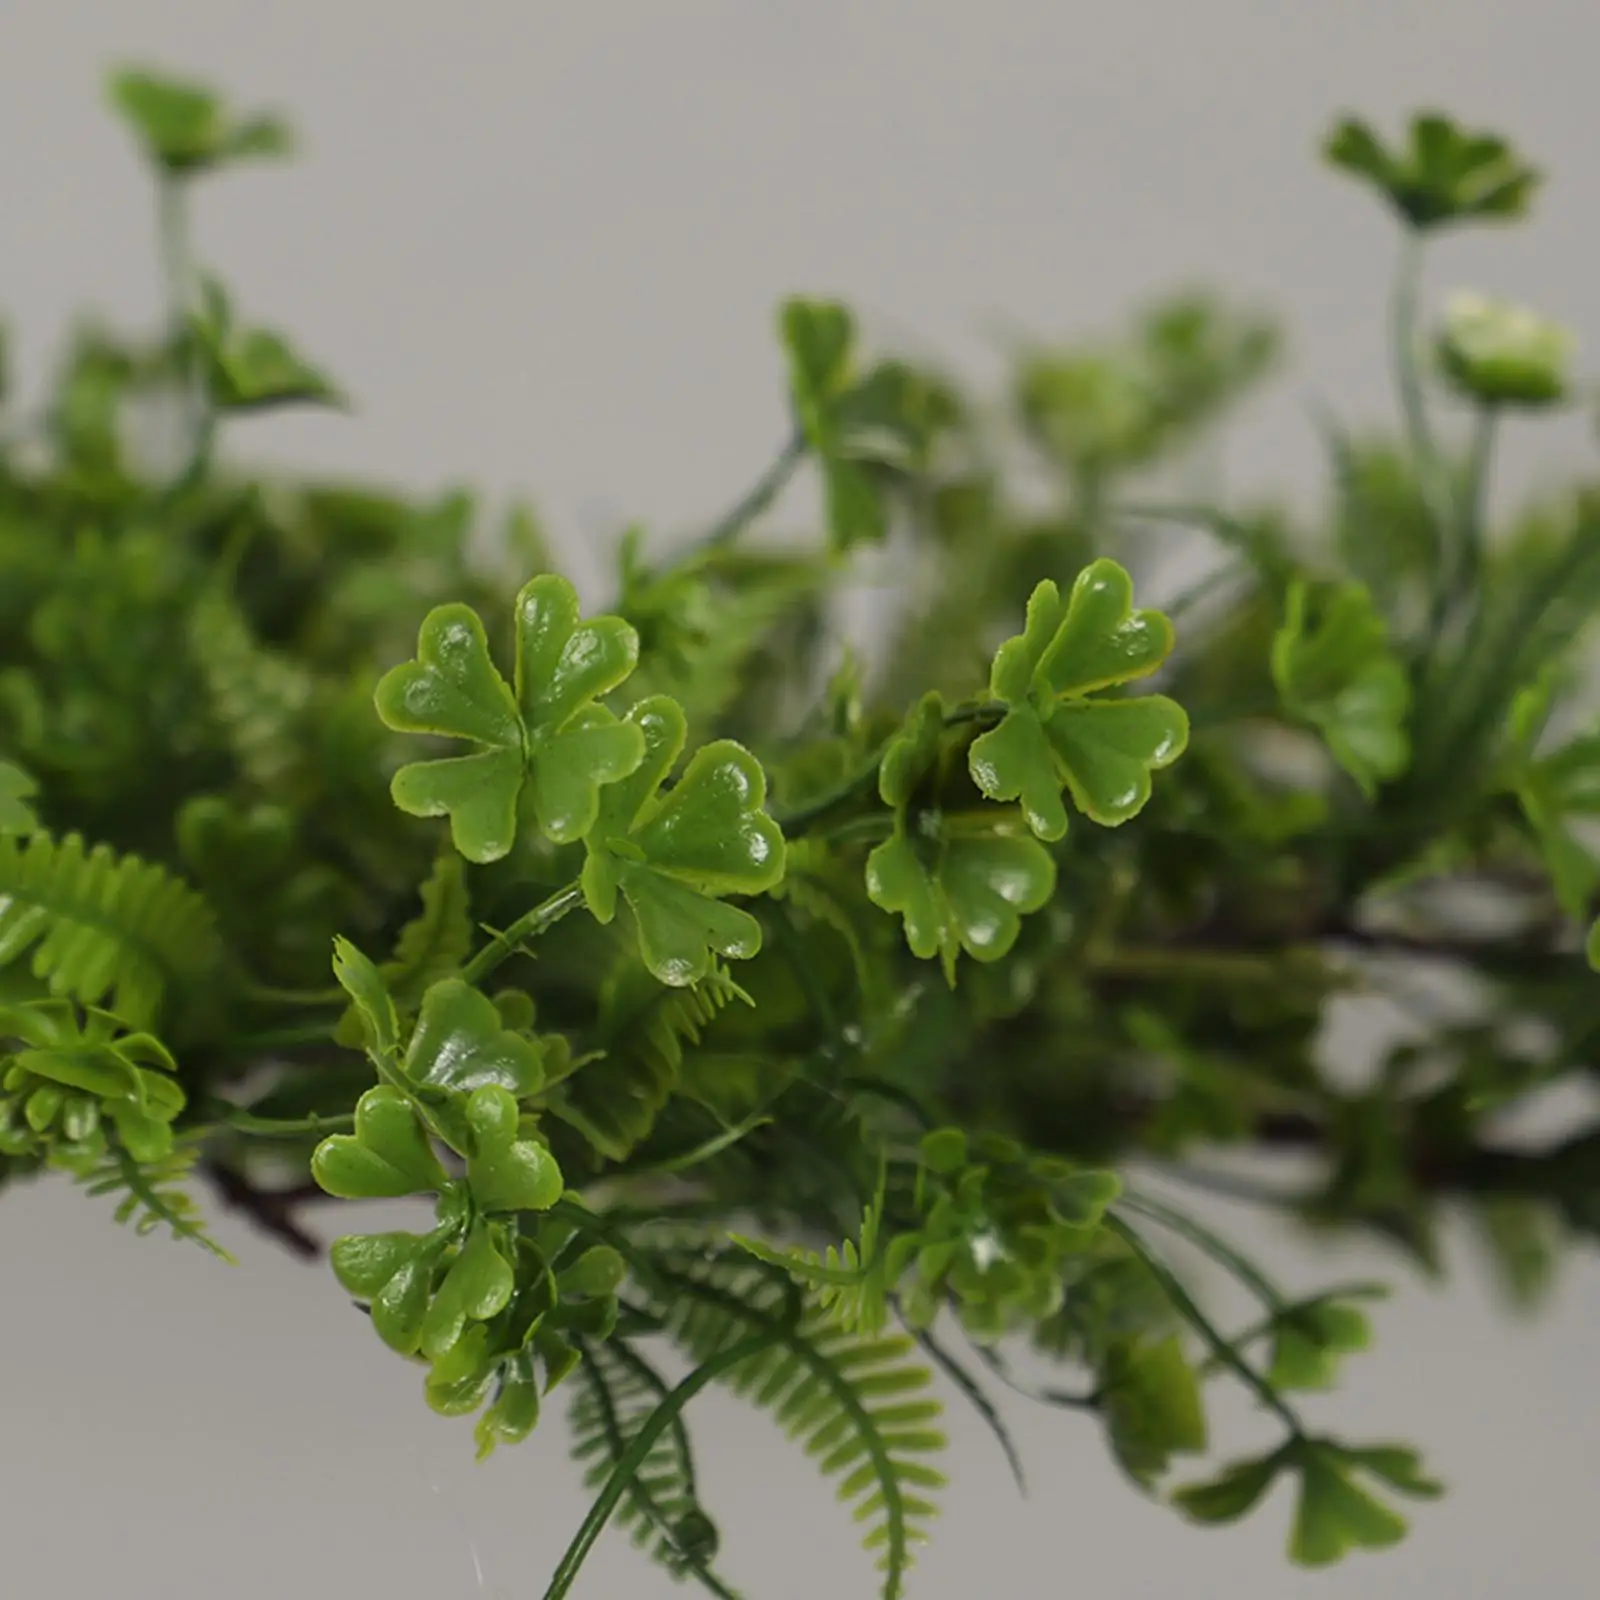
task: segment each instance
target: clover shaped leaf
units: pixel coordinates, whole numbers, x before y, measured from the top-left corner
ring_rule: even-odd
[[[1174,1504],[1193,1521],[1210,1524],[1236,1521],[1255,1507],[1281,1472],[1291,1472],[1299,1478],[1299,1492],[1288,1554],[1299,1565],[1314,1567],[1332,1564],[1354,1549],[1380,1550],[1398,1543],[1407,1530],[1406,1520],[1355,1480],[1358,1473],[1379,1479],[1393,1489],[1416,1498],[1437,1498],[1443,1488],[1424,1473],[1415,1450],[1399,1445],[1349,1446],[1327,1438],[1298,1435],[1265,1456],[1235,1463],[1210,1482],[1185,1486],[1174,1493]]]
[[[1271,673],[1286,710],[1320,730],[1332,756],[1370,798],[1380,782],[1398,777],[1411,759],[1407,724],[1411,706],[1411,688],[1404,667],[1388,646],[1386,627],[1365,587],[1357,583],[1316,585],[1297,579],[1289,588],[1284,622],[1272,642]]]
[[[469,1322],[484,1322],[498,1315],[509,1302],[514,1288],[514,1273],[510,1262],[500,1253],[489,1226],[481,1220],[474,1224],[431,1298],[419,1332],[419,1353],[436,1363],[456,1346]]]
[[[469,1094],[492,1084],[519,1098],[536,1093],[544,1079],[540,1047],[520,1033],[505,1027],[500,1011],[490,998],[461,978],[447,978],[433,984],[424,993],[416,1026],[403,1059],[406,1075],[416,1086],[458,1094]]]
[[[515,603],[516,653],[514,685],[508,685],[492,661],[482,621],[471,608],[454,602],[431,610],[419,632],[417,657],[387,672],[374,693],[379,716],[393,730],[455,737],[477,747],[472,754],[408,764],[395,773],[391,791],[397,807],[415,816],[449,816],[455,847],[469,860],[483,864],[506,856],[514,840],[520,798],[527,787],[536,824],[552,843],[574,842],[594,824],[601,789],[635,770],[644,752],[640,733],[595,702],[626,679],[638,660],[638,634],[620,618],[604,616],[581,622],[577,595],[565,578],[547,573],[525,584]]]
[[[555,1158],[541,1141],[523,1136],[524,1123],[513,1097],[505,1088],[493,1084],[476,1089],[467,1100],[465,1117],[472,1136],[467,1157],[467,1183],[479,1207],[485,1211],[548,1210],[561,1196],[565,1182]]]
[[[1188,719],[1178,704],[1160,695],[1129,699],[1087,697],[1156,672],[1173,648],[1171,623],[1161,613],[1133,608],[1131,578],[1117,563],[1102,559],[1083,569],[1064,603],[1053,581],[1040,582],[1028,603],[1024,632],[999,646],[991,671],[991,694],[1009,708],[1000,724],[973,741],[968,754],[970,775],[981,792],[996,801],[1019,801],[1027,824],[1042,840],[1060,839],[1069,825],[1062,789],[1085,816],[1110,827],[1136,816],[1151,796],[1151,773],[1174,762],[1187,746]]]
[[[1324,148],[1329,162],[1375,188],[1413,229],[1425,231],[1472,220],[1510,220],[1524,216],[1542,175],[1519,156],[1501,136],[1466,130],[1440,114],[1425,112],[1412,118],[1407,147],[1388,148],[1367,123],[1357,118],[1345,118],[1335,127]]]
[[[642,738],[645,758],[628,777],[608,787],[601,797],[599,818],[588,838],[582,886],[590,910],[604,924],[614,918],[619,891],[634,915],[645,965],[659,981],[677,987],[704,979],[716,955],[747,960],[760,950],[761,928],[751,913],[722,902],[726,895],[763,893],[783,880],[785,841],[780,827],[764,812],[766,785],[763,769],[749,751],[731,740],[718,740],[697,751],[674,786],[663,793],[662,784],[681,754],[688,734],[683,709],[669,697],[655,695],[631,707],[625,722]]]
[[[398,1232],[344,1236],[330,1246],[330,1264],[339,1283],[356,1299],[367,1304],[375,1330],[386,1345],[404,1355],[415,1355],[420,1348],[424,1321],[428,1313],[435,1271],[450,1238],[448,1229],[424,1235]]]
[[[1022,916],[1042,908],[1054,891],[1055,866],[1047,851],[1034,839],[1005,836],[994,823],[950,817],[934,803],[930,784],[939,767],[944,708],[938,693],[926,695],[885,753],[879,779],[880,795],[895,811],[894,835],[869,853],[865,868],[868,897],[880,908],[901,915],[909,948],[920,960],[939,956],[947,979],[953,986],[957,959],[963,950],[979,961],[997,961],[1010,950],[1020,931]]]
[[[356,1103],[354,1133],[329,1136],[318,1145],[311,1159],[312,1176],[327,1193],[344,1199],[388,1198],[439,1190],[447,1180],[413,1104],[402,1091],[385,1085],[366,1091]]]
[[[1272,1361],[1267,1380],[1279,1390],[1318,1390],[1331,1388],[1337,1379],[1339,1361],[1345,1356],[1366,1350],[1371,1345],[1371,1322],[1356,1301],[1382,1299],[1387,1291],[1379,1284],[1359,1284],[1328,1292],[1284,1308],[1273,1317]]]

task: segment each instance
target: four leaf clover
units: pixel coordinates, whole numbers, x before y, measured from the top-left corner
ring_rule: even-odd
[[[1100,559],[1083,570],[1064,603],[1053,581],[1040,582],[1029,599],[1024,632],[1003,644],[994,656],[990,693],[1009,708],[1001,724],[972,742],[968,767],[979,790],[993,800],[1020,802],[1029,827],[1042,839],[1058,840],[1068,829],[1063,786],[1081,812],[1102,825],[1116,825],[1136,815],[1150,797],[1152,772],[1175,761],[1187,744],[1188,722],[1181,706],[1161,695],[1130,699],[1088,698],[1096,692],[1146,676],[1161,667],[1174,644],[1171,624],[1161,613],[1133,609],[1131,580],[1122,566]]]
[[[676,702],[660,695],[635,704],[623,725],[640,740],[645,755],[629,775],[607,787],[600,798],[598,820],[588,836],[582,887],[591,912],[604,924],[614,918],[619,891],[634,914],[645,964],[660,981],[677,987],[697,982],[710,971],[715,954],[742,960],[760,950],[761,926],[748,911],[723,903],[723,895],[763,893],[783,879],[785,852],[783,832],[764,811],[767,790],[761,765],[739,743],[719,739],[697,750],[674,787],[662,793],[662,785],[683,751],[687,735],[685,716]]]
[[[981,961],[997,961],[1016,943],[1022,916],[1042,908],[1054,891],[1055,866],[1047,851],[1033,839],[1012,837],[1003,832],[1005,819],[984,817],[975,821],[945,813],[937,806],[935,793],[945,712],[938,694],[925,696],[884,756],[879,777],[880,796],[895,812],[894,836],[871,851],[866,864],[867,893],[876,905],[902,916],[909,947],[922,960],[938,955],[951,984],[961,950]]]
[[[409,764],[395,773],[391,792],[400,809],[417,816],[449,816],[454,844],[468,860],[481,863],[502,859],[514,843],[520,798],[527,786],[537,827],[554,844],[580,839],[597,820],[600,789],[637,769],[645,750],[639,731],[596,702],[628,676],[637,661],[638,635],[620,618],[604,616],[581,622],[577,594],[565,578],[547,573],[524,585],[515,604],[516,647],[514,685],[508,685],[492,662],[482,622],[468,605],[450,604],[433,609],[420,627],[417,658],[388,672],[374,693],[379,716],[396,731],[436,734],[463,740],[477,747],[473,754]]]

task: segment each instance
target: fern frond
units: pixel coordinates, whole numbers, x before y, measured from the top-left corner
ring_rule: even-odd
[[[636,1547],[643,1547],[676,1578],[694,1575],[711,1593],[728,1598],[734,1593],[708,1570],[720,1544],[717,1530],[698,1499],[691,1446],[684,1420],[678,1415],[653,1445],[614,1514],[617,1523],[628,1530]],[[645,1421],[669,1395],[672,1387],[627,1341],[614,1338],[599,1342],[583,1341],[577,1388],[570,1411],[574,1458],[584,1464],[584,1486],[597,1489],[605,1483]]]
[[[235,1257],[209,1235],[194,1198],[184,1186],[191,1178],[197,1154],[192,1144],[180,1144],[167,1156],[155,1162],[138,1163],[124,1150],[113,1148],[96,1164],[77,1177],[90,1196],[121,1195],[113,1218],[120,1224],[132,1223],[137,1234],[144,1236],[165,1225],[175,1238],[191,1240],[222,1260],[236,1265]]]
[[[686,1047],[697,1044],[705,1027],[735,999],[747,997],[720,963],[700,982],[687,988],[667,988],[657,984],[641,969],[607,994],[595,1045],[596,1054],[564,1084],[549,1109],[582,1134],[604,1158],[623,1161],[648,1135],[677,1085]]]
[[[700,1364],[759,1330],[773,1335],[771,1347],[732,1369],[724,1381],[744,1399],[769,1410],[791,1438],[801,1443],[827,1477],[841,1476],[838,1498],[852,1504],[855,1520],[869,1524],[864,1546],[877,1552],[884,1600],[900,1600],[917,1543],[925,1540],[937,1507],[928,1496],[946,1481],[928,1459],[945,1447],[945,1436],[933,1426],[943,1410],[939,1400],[922,1392],[932,1380],[927,1368],[911,1358],[914,1343],[902,1335],[863,1337],[842,1327],[827,1306],[802,1298],[786,1277],[748,1256],[667,1248],[648,1255],[644,1287],[669,1336]]]
[[[452,849],[442,850],[420,891],[422,911],[400,930],[392,961],[383,968],[391,994],[404,1006],[419,1003],[422,994],[432,983],[455,975],[465,963],[472,947],[473,927],[463,859]]]
[[[102,843],[91,848],[75,833],[58,841],[43,832],[25,839],[0,836],[0,968],[32,950],[32,971],[56,993],[93,1006],[113,995],[111,1008],[132,1029],[152,1026],[169,984],[200,985],[221,965],[223,948],[212,911],[195,891],[161,867],[132,856],[119,857]]]
[[[213,714],[243,773],[261,788],[274,788],[302,759],[305,746],[300,734],[301,721],[314,693],[315,679],[301,664],[265,647],[256,639],[242,611],[221,591],[208,595],[192,611],[189,630],[189,648],[205,682]]]
[[[797,1248],[778,1248],[736,1233],[729,1236],[733,1243],[757,1259],[788,1273],[795,1280],[811,1290],[818,1305],[831,1313],[841,1328],[849,1332],[868,1335],[881,1332],[887,1319],[891,1284],[890,1256],[880,1250],[880,1234],[885,1198],[885,1178],[881,1176],[875,1197],[863,1207],[859,1242],[847,1239],[837,1246],[830,1244],[821,1252]]]

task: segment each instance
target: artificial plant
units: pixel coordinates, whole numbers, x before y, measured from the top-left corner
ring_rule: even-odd
[[[1600,995],[1583,947],[1599,884],[1600,747],[1580,654],[1600,588],[1600,493],[1578,480],[1491,526],[1485,486],[1499,422],[1574,399],[1567,336],[1528,311],[1465,295],[1426,333],[1416,285],[1421,249],[1438,229],[1522,217],[1539,176],[1506,142],[1424,114],[1398,149],[1349,120],[1326,154],[1393,208],[1402,240],[1392,345],[1404,426],[1396,438],[1326,425],[1332,487],[1317,515],[1157,494],[1274,362],[1272,325],[1196,293],[1169,298],[1102,343],[1025,351],[997,404],[915,364],[866,358],[843,305],[796,297],[778,318],[794,430],[754,489],[699,537],[656,555],[628,535],[607,597],[584,604],[523,507],[490,524],[468,494],[420,500],[363,484],[251,476],[217,450],[242,417],[282,405],[343,405],[340,388],[197,268],[185,243],[188,208],[217,171],[292,148],[286,125],[152,73],[119,73],[111,94],[153,172],[168,262],[171,319],[148,340],[81,328],[40,411],[10,414],[0,455],[0,1178],[59,1172],[220,1255],[200,1211],[206,1188],[298,1253],[320,1258],[315,1201],[433,1196],[433,1227],[337,1237],[331,1274],[441,1414],[471,1417],[479,1454],[526,1439],[559,1389],[596,1502],[544,1592],[564,1596],[607,1520],[623,1521],[670,1571],[724,1597],[715,1519],[697,1493],[685,1411],[713,1380],[771,1411],[851,1503],[893,1599],[934,1516],[940,1484],[937,1371],[1005,1438],[991,1389],[1022,1384],[1018,1352],[1077,1374],[1039,1392],[1100,1429],[1131,1483],[1204,1523],[1242,1517],[1280,1476],[1299,1484],[1289,1554],[1314,1565],[1402,1536],[1393,1498],[1439,1492],[1410,1447],[1313,1433],[1295,1403],[1369,1340],[1365,1284],[1293,1299],[1190,1210],[1144,1191],[1141,1174],[1217,1184],[1228,1153],[1294,1149],[1307,1180],[1255,1198],[1318,1229],[1378,1234],[1427,1272],[1447,1208],[1476,1219],[1516,1292],[1535,1294],[1567,1239],[1600,1231],[1600,1128],[1532,1147],[1505,1138],[1507,1115],[1551,1085],[1595,1071]],[[1358,1088],[1331,1072],[1318,1042],[1331,1003],[1360,992],[1412,1008],[1414,1026]],[[1209,1383],[1244,1384],[1279,1430],[1266,1454],[1171,1484],[1175,1461],[1203,1453]],[[840,642],[832,605],[865,551],[903,576],[870,663]],[[1186,527],[1212,538],[1219,559],[1161,612],[1141,605],[1151,568]],[[822,534],[784,545],[750,535],[795,474],[819,479]],[[1261,1303],[1248,1326],[1222,1328],[1182,1266],[1198,1246]],[[1428,963],[1466,980],[1471,1006],[1435,1014],[1410,980]]]

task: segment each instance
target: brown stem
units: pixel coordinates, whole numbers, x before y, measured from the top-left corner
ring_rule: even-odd
[[[246,1216],[254,1226],[274,1239],[298,1258],[307,1260],[321,1257],[324,1248],[320,1240],[300,1225],[294,1214],[296,1207],[324,1194],[317,1186],[309,1183],[276,1189],[261,1189],[239,1170],[216,1162],[207,1162],[200,1169],[225,1206]]]

